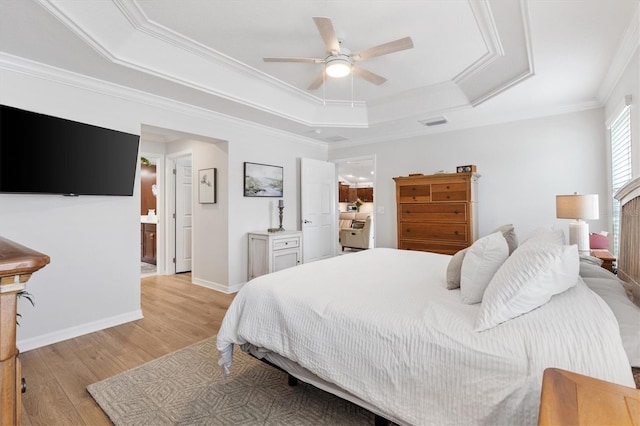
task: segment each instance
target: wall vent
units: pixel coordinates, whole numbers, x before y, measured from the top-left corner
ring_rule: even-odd
[[[426,126],[433,126],[440,125],[444,124],[448,122],[446,118],[442,116],[438,116],[440,117],[434,117],[422,120],[419,120],[420,123]]]

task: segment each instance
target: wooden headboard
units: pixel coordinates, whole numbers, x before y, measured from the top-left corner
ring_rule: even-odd
[[[632,180],[619,189],[614,196],[621,204],[620,237],[620,241],[617,265],[618,265],[618,277],[625,282],[625,287],[633,296],[635,305],[640,306],[640,177]]]

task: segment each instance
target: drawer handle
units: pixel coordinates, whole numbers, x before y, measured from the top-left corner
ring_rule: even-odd
[[[450,195],[447,195],[446,198],[449,199],[451,198]]]
[[[406,232],[409,233],[410,233],[410,229],[407,229]]]
[[[23,378],[25,377],[21,378],[21,393],[25,393],[27,389],[27,386],[25,378]]]
[[[458,231],[454,231],[454,234],[457,235],[458,235],[459,232]]]
[[[455,215],[459,214],[459,211],[458,210],[454,210],[454,214],[457,214]]]
[[[406,214],[410,214],[411,213],[410,210],[406,210],[405,212]]]
[[[450,185],[449,187],[447,184],[446,189],[450,189]]]

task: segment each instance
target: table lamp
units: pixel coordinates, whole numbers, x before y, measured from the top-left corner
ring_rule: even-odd
[[[589,239],[589,225],[584,220],[599,219],[599,210],[598,195],[594,194],[580,195],[576,193],[572,195],[556,195],[556,218],[575,219],[569,226],[569,245],[577,244],[579,253],[582,254],[589,254],[590,250]]]

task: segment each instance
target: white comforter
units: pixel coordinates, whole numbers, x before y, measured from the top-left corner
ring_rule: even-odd
[[[548,367],[561,368],[633,387],[633,380],[614,316],[604,302],[580,281],[577,286],[553,298],[540,308],[482,333],[473,332],[474,322],[480,305],[461,304],[459,290],[445,289],[445,270],[451,256],[390,249],[374,249],[299,266],[254,279],[241,290],[228,310],[218,335],[217,344],[221,356],[220,365],[231,366],[233,344],[249,343],[272,351],[292,360],[324,379],[371,403],[390,416],[412,425],[459,425],[466,424],[517,425],[536,424],[543,370]]]

